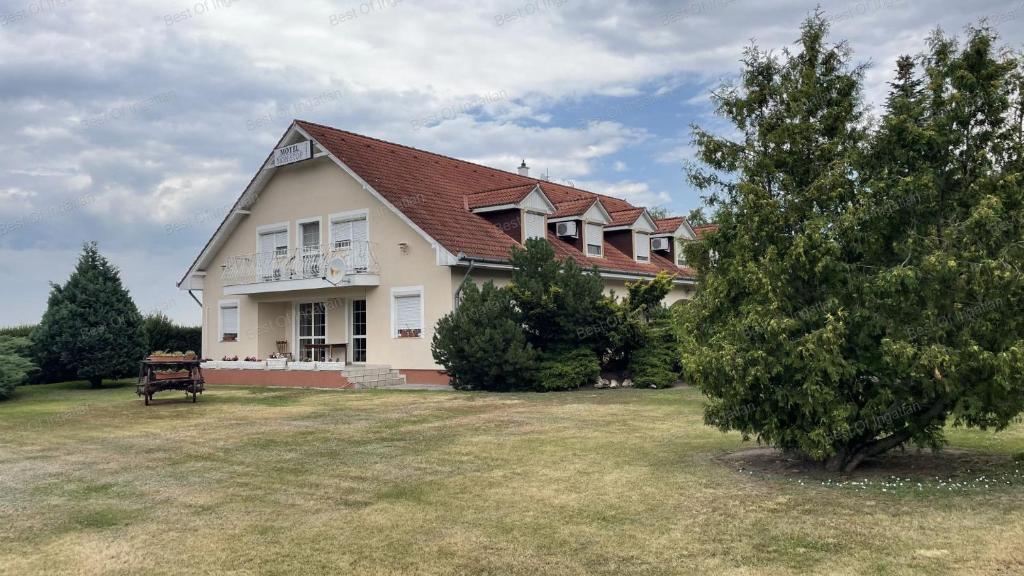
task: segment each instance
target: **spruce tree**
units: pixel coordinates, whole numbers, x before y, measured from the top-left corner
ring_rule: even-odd
[[[92,387],[100,387],[104,378],[115,378],[133,374],[146,353],[146,343],[141,317],[127,290],[122,286],[118,270],[101,255],[95,243],[88,243],[84,247],[76,268],[64,286],[52,284],[48,306],[41,323],[32,336],[35,355],[40,366],[51,379],[55,376],[71,376],[89,381]]]
[[[1020,412],[1024,403],[1022,322],[1021,102],[1018,69],[1013,57],[995,52],[991,32],[974,29],[964,51],[940,34],[933,37],[928,54],[918,60],[901,58],[879,129],[869,134],[860,101],[862,69],[851,65],[847,45],[826,42],[828,23],[818,13],[803,24],[798,52],[777,58],[753,48],[747,52],[741,84],[715,93],[718,112],[732,122],[741,137],[732,140],[695,129],[700,158],[709,169],[692,168],[691,179],[715,205],[719,232],[687,247],[687,257],[700,274],[700,293],[686,312],[684,367],[709,398],[705,421],[826,462],[830,470],[852,471],[866,459],[908,443],[939,447],[948,416],[963,425],[1000,428]]]

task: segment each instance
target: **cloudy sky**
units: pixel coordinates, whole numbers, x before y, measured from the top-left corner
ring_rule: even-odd
[[[65,281],[83,242],[93,239],[116,265],[143,312],[161,310],[180,322],[198,323],[199,307],[174,285],[293,117],[307,119],[509,170],[525,157],[536,174],[680,213],[701,205],[698,195],[685,184],[680,163],[691,156],[689,124],[725,129],[710,113],[707,90],[737,73],[741,49],[753,40],[763,47],[780,48],[795,41],[798,24],[816,4],[802,1],[698,0],[694,2],[550,0],[307,0],[300,3],[271,0],[117,0],[0,0],[0,302],[0,325],[36,322],[44,309],[49,281]],[[919,51],[928,32],[938,26],[954,33],[986,17],[1014,48],[1024,42],[1024,0],[864,0],[824,0],[820,6],[835,20],[834,37],[849,39],[859,61],[871,61],[867,92],[876,102],[898,54]]]

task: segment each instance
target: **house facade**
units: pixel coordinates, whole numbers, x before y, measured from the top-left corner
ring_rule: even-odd
[[[436,322],[455,308],[460,290],[467,278],[504,284],[510,280],[509,251],[532,237],[547,238],[560,258],[572,258],[586,268],[597,265],[608,292],[625,293],[625,282],[651,277],[664,269],[674,275],[674,286],[666,304],[690,297],[694,288],[693,274],[682,258],[678,245],[697,237],[684,218],[653,219],[647,210],[622,200],[530,177],[524,162],[517,172],[503,171],[308,122],[294,121],[177,286],[200,299],[203,309],[203,356],[211,359],[279,356],[291,359],[296,367],[382,366],[399,371],[410,382],[436,383],[446,380],[431,356],[430,344]]]

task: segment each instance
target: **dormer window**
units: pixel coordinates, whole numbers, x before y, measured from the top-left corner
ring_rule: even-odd
[[[591,257],[603,257],[604,233],[603,225],[588,223],[585,226],[585,232],[586,254]]]
[[[685,252],[683,248],[683,244],[681,241],[677,241],[676,252],[676,262],[678,266],[682,267],[687,265],[686,257]]]
[[[540,213],[525,211],[523,215],[524,223],[524,242],[529,239],[538,238],[542,239],[546,237],[547,225],[545,215]]]
[[[635,233],[635,245],[636,261],[645,263],[650,261],[650,235],[643,233]]]

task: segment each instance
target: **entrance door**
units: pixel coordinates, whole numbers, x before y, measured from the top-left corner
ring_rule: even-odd
[[[322,345],[326,344],[326,307],[321,301],[313,303],[302,303],[298,305],[298,358],[302,361],[326,361],[326,348]]]
[[[365,363],[367,360],[367,313],[366,300],[352,300],[352,328],[351,332],[352,336],[352,363]]]

